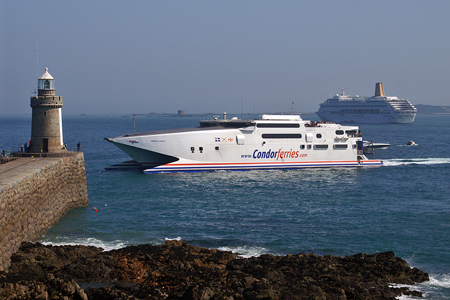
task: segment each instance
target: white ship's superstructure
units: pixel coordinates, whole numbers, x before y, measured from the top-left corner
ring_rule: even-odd
[[[114,138],[106,138],[141,165],[148,168],[144,172],[148,173],[163,172],[186,172],[216,170],[284,169],[290,169],[320,167],[345,167],[378,166],[382,165],[381,161],[368,159],[363,153],[363,146],[362,137],[357,126],[343,126],[332,123],[313,122],[302,120],[299,115],[263,115],[260,120],[218,119],[199,122],[201,126],[196,128],[156,131],[144,133],[132,134]]]
[[[340,95],[338,94],[322,103],[317,113],[321,120],[326,121],[331,121],[340,123],[410,123],[414,121],[417,111],[417,109],[406,99],[395,97],[385,97],[382,83],[377,83],[376,86],[375,96],[371,97],[353,97],[349,95],[345,95],[344,89]]]

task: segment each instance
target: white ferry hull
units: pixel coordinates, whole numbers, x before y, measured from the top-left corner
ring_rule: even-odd
[[[302,121],[299,116],[297,121],[276,121],[268,120],[256,121],[257,125],[239,128],[198,128],[145,133],[107,139],[142,165],[149,167],[143,172],[148,173],[171,172],[193,172],[219,170],[291,169],[312,168],[379,166],[383,163],[378,160],[369,160],[363,154],[362,148],[358,149],[357,145],[362,145],[362,137],[356,135],[358,128],[354,126],[343,126],[335,124],[318,124],[310,125],[309,121]],[[283,126],[295,124],[299,128],[267,128],[262,125],[271,126],[274,122],[278,126]]]

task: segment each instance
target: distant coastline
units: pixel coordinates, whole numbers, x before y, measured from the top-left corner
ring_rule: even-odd
[[[414,105],[417,109],[417,114],[424,115],[433,115],[450,114],[450,106],[436,106],[432,105],[416,104],[418,105]]]
[[[418,104],[414,105],[417,109],[417,115],[437,115],[450,114],[450,106],[438,106],[432,105]],[[222,113],[198,113],[184,114],[182,115],[174,113],[161,113],[149,112],[151,113],[146,113],[134,114],[137,116],[143,116],[150,117],[154,116],[161,117],[193,117],[210,118],[216,116],[222,118]],[[264,113],[227,113],[228,118],[235,117],[240,117],[242,114],[246,118],[250,116],[257,117]],[[311,115],[316,115],[316,112],[278,112],[274,114],[288,114]],[[133,114],[127,114],[123,116],[125,117],[133,116]]]
[[[129,118],[134,116],[138,117],[175,117],[180,118],[187,117],[210,118],[208,119],[217,118],[223,118],[223,113],[216,112],[202,113],[198,113],[184,114],[182,115],[174,113],[164,113],[162,112],[160,113],[151,112],[149,113],[124,114],[118,113],[108,113],[114,115],[120,115],[124,118]],[[257,118],[264,114],[271,114],[292,115],[290,114],[299,115],[308,115],[310,114],[315,115],[315,112],[278,112],[274,113],[264,112],[259,113],[226,113],[226,117],[230,119],[234,117],[246,119],[251,118]],[[84,115],[83,113],[79,115]]]
[[[124,117],[124,118],[136,116],[143,117],[188,117],[211,118],[214,116],[221,118],[223,117],[223,112],[195,113],[185,114],[181,115],[176,113],[153,112],[147,113],[114,113],[110,112],[109,115],[116,115]],[[450,114],[450,106],[442,106],[419,104],[413,104],[417,109],[417,115],[445,115]],[[241,118],[242,115],[246,119],[250,117],[258,118],[260,115],[264,114],[263,112],[259,113],[250,113],[227,113],[227,118],[237,117]],[[283,112],[269,113],[272,114],[298,114],[302,116],[305,115],[316,115],[316,112]],[[29,117],[31,115],[27,113],[17,114],[0,114],[0,115],[19,116]],[[86,116],[91,115],[98,115],[95,113],[92,114],[88,113],[71,114],[67,114],[68,115]]]

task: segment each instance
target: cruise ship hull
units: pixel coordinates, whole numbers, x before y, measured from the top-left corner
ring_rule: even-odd
[[[144,172],[148,173],[171,172],[192,172],[226,170],[234,170],[239,171],[250,170],[318,168],[379,166],[383,163],[378,160],[371,160],[363,155],[362,142],[362,137],[357,135],[358,129],[354,126],[343,126],[335,124],[320,124],[303,120],[299,118],[295,120],[258,120],[249,126],[237,128],[229,128],[221,126],[163,131],[129,135],[107,139],[142,165],[148,167]],[[288,127],[294,125],[298,127]]]
[[[322,121],[334,122],[344,124],[377,124],[390,123],[405,124],[412,123],[415,119],[416,114],[414,113],[399,114],[393,115],[385,115],[381,116],[373,115],[361,115],[341,114],[327,115],[322,111],[320,110],[316,113]]]

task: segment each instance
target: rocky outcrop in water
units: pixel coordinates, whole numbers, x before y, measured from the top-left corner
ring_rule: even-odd
[[[429,275],[415,268],[410,268],[404,260],[396,257],[392,251],[373,255],[359,254],[345,257],[323,256],[312,254],[301,254],[281,256],[267,255],[245,259],[239,258],[230,252],[207,249],[186,244],[180,241],[168,241],[163,246],[140,245],[104,252],[101,248],[82,246],[45,246],[41,244],[24,243],[14,256],[8,273],[0,272],[0,299],[194,299],[198,300],[219,299],[236,300],[293,299],[393,299],[403,293],[420,297],[421,292],[392,287],[390,283],[412,284],[429,280]]]

